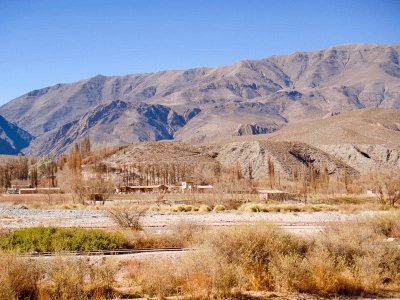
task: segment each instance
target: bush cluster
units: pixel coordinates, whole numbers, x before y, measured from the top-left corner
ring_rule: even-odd
[[[19,252],[48,252],[71,251],[82,251],[95,250],[114,249],[127,247],[128,244],[125,238],[121,233],[115,232],[107,232],[95,229],[69,228],[43,227],[34,227],[30,228],[19,229],[11,233],[0,238],[0,249],[5,250],[15,250]]]
[[[203,299],[232,297],[244,291],[286,292],[293,293],[307,293],[321,295],[354,295],[375,294],[385,292],[400,292],[400,247],[391,239],[400,235],[400,217],[396,215],[392,217],[381,217],[376,219],[351,223],[344,226],[332,226],[313,238],[301,237],[289,234],[278,228],[262,223],[255,225],[225,229],[214,232],[206,232],[199,251],[192,253],[177,261],[149,261],[133,267],[133,279],[141,288],[144,295],[165,297],[174,294]],[[163,270],[158,272],[153,270]]]

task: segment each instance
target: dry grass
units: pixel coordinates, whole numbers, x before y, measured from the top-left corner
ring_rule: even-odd
[[[336,211],[339,209],[335,206],[324,204],[278,204],[256,203],[246,203],[239,207],[238,210],[248,212],[308,212],[331,211]]]
[[[51,261],[45,261],[31,260],[10,255],[2,255],[0,259],[0,299],[48,299],[61,300],[74,299],[78,300],[97,299],[108,299],[118,296],[118,293],[114,291],[113,287],[115,283],[116,270],[116,266],[101,260],[93,263],[85,259],[57,258]]]
[[[21,194],[23,195],[17,194],[2,194],[0,198],[0,203],[11,204],[16,204],[25,205],[32,208],[44,208],[58,206],[67,205],[71,205],[75,204],[72,195],[68,194]]]
[[[174,258],[170,256],[148,260],[135,260],[124,264],[123,268],[129,268],[131,275],[130,294],[163,298],[169,296],[182,296],[186,299],[209,299],[246,298],[249,292],[306,293],[330,297],[341,295],[372,295],[400,293],[400,247],[390,240],[400,236],[400,217],[398,213],[354,222],[345,227],[343,225],[330,227],[318,236],[305,238],[289,234],[278,228],[262,223],[253,225],[227,228],[221,230],[207,231],[189,223],[178,224],[171,232],[159,235],[146,235],[142,232],[126,231],[141,246],[170,246],[171,241],[180,246],[195,246],[199,249]],[[118,297],[116,279],[117,269],[121,267],[117,263],[111,264],[102,260],[91,261],[86,259],[70,258],[58,258],[45,262],[7,255],[2,255],[0,259],[0,299],[102,299]]]
[[[197,224],[185,221],[179,222],[169,230],[164,232],[155,233],[150,231],[151,232],[124,231],[124,234],[129,243],[131,248],[152,248],[175,247],[191,247],[196,244],[203,240],[204,236],[207,231],[205,227]]]
[[[312,239],[301,238],[286,233],[277,228],[261,224],[206,232],[197,252],[191,253],[178,260],[146,261],[132,266],[132,277],[138,291],[143,295],[164,297],[170,295],[184,295],[185,297],[203,299],[233,297],[244,291],[268,291],[294,293],[310,293],[324,296],[333,295],[359,295],[400,292],[400,250],[398,246],[385,240],[389,237],[398,236],[400,221],[398,213],[391,216],[357,222],[348,227],[331,227],[321,234]]]

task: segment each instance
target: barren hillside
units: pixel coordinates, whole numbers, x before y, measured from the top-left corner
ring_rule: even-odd
[[[238,137],[220,141],[219,144],[225,144],[229,142],[260,141],[265,141],[277,143],[283,142],[306,143],[325,152],[355,169],[361,172],[365,172],[380,168],[391,169],[395,168],[400,169],[400,110],[394,109],[362,109],[348,112],[334,116],[329,115],[322,119],[293,124],[271,134],[265,135]]]

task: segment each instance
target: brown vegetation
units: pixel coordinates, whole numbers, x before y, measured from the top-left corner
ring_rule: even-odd
[[[93,299],[107,299],[118,295],[113,288],[115,282],[116,266],[102,260],[93,263],[85,259],[55,258],[54,260],[45,262],[18,257],[11,255],[2,255],[0,259],[0,299],[36,299],[40,300],[51,299],[63,300],[72,299],[80,300]]]
[[[135,207],[129,207],[129,208],[125,206],[126,207],[114,207],[108,210],[108,214],[110,217],[119,227],[128,229],[137,230],[142,230],[141,219],[145,212],[143,208]]]
[[[189,252],[174,259],[166,258],[125,262],[121,267],[130,272],[131,284],[125,281],[125,287],[129,286],[129,294],[139,296],[156,296],[160,298],[171,296],[182,296],[186,299],[211,299],[242,298],[252,292],[308,293],[321,296],[346,295],[398,295],[400,291],[400,248],[392,239],[400,237],[400,221],[398,214],[358,221],[345,226],[332,226],[317,236],[305,238],[288,234],[278,228],[262,223],[250,226],[244,226],[212,231],[204,231],[197,227],[186,223],[179,224],[171,233],[164,235],[144,235],[138,232],[130,231],[131,239],[149,247],[172,246],[168,243],[176,235],[175,245],[197,247],[196,251]],[[75,258],[58,258],[46,261],[46,267],[41,260],[35,260],[3,254],[0,258],[0,299],[101,299],[118,297],[117,284],[117,264],[101,260],[91,260]]]
[[[264,224],[217,231],[213,233],[208,232],[198,252],[192,253],[177,261],[150,261],[132,265],[132,277],[141,293],[153,296],[164,297],[170,295],[184,295],[189,298],[208,299],[213,297],[220,298],[236,296],[244,291],[266,291],[308,293],[323,295],[354,295],[377,294],[384,292],[400,292],[400,251],[397,245],[385,241],[387,237],[398,236],[399,224],[398,214],[388,218],[365,221],[353,224],[347,228],[333,227],[313,239],[300,238],[287,234],[276,228]]]

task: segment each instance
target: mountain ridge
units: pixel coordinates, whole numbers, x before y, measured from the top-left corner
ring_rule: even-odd
[[[400,45],[356,45],[341,46],[306,52],[297,52],[287,55],[273,56],[259,60],[245,60],[223,67],[165,71],[150,73],[108,77],[101,75],[69,84],[59,84],[30,92],[9,102],[0,107],[0,113],[19,126],[38,137],[34,145],[46,139],[40,138],[72,122],[85,122],[84,115],[116,101],[122,101],[134,106],[141,104],[160,105],[182,117],[186,114],[195,112],[192,118],[186,121],[170,135],[157,135],[156,130],[145,139],[141,139],[136,135],[132,135],[130,140],[120,139],[125,125],[138,118],[123,114],[118,117],[120,126],[114,127],[113,139],[128,142],[143,140],[176,139],[186,142],[206,142],[237,135],[274,132],[290,124],[305,121],[319,119],[328,114],[335,114],[357,109],[374,107],[391,108],[400,108],[400,68],[399,61]],[[137,126],[154,128],[153,118],[139,119]],[[94,134],[94,142],[107,142],[108,138]],[[158,131],[168,131],[168,124],[163,121]],[[42,147],[36,146],[26,151],[33,153]],[[94,130],[88,130],[85,134],[92,134]]]

